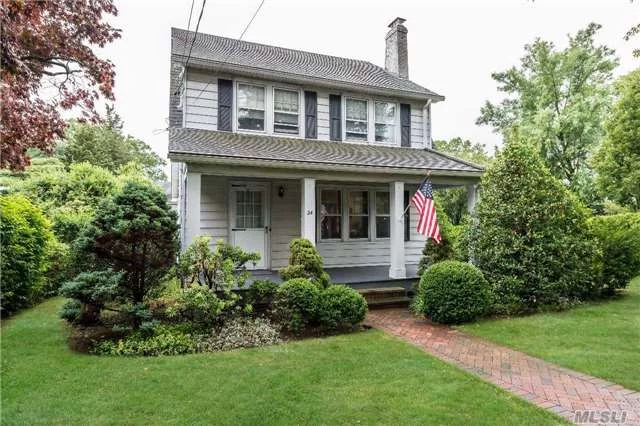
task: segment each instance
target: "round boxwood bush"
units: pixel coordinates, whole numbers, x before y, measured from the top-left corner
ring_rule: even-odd
[[[367,311],[367,304],[363,296],[353,289],[343,285],[331,285],[320,294],[320,308],[318,315],[320,323],[325,327],[331,329],[353,326],[363,321]]]
[[[294,332],[299,332],[315,321],[319,306],[320,292],[318,286],[307,279],[303,278],[295,278],[285,282],[279,287],[276,293],[274,304],[276,314],[280,319],[285,327]]]
[[[490,286],[479,269],[470,264],[457,261],[444,261],[435,264],[428,268],[422,276],[420,281],[418,293],[414,302],[414,309],[420,313],[439,323],[461,323],[471,321],[484,314],[489,308],[491,301]]]

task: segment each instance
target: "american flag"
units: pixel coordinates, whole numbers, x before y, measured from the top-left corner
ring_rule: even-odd
[[[436,243],[440,243],[441,239],[436,213],[435,204],[433,198],[433,190],[432,183],[429,177],[426,177],[423,181],[416,192],[411,201],[418,213],[419,217],[417,228],[417,231],[429,238],[434,239]]]

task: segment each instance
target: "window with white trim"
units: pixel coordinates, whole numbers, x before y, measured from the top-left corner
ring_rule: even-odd
[[[319,217],[320,223],[320,236],[321,240],[339,239],[342,237],[341,229],[342,211],[342,192],[337,189],[324,189],[320,191],[320,213]]]
[[[368,104],[366,100],[360,100],[347,98],[345,102],[345,135],[347,140],[368,141]]]
[[[262,131],[261,132],[265,130],[265,88],[261,86],[239,83],[237,86],[237,103],[238,107],[237,114],[237,120],[238,130]]]
[[[299,92],[290,90],[278,89],[274,89],[274,133],[292,134],[299,135]]]
[[[396,107],[395,103],[375,101],[375,142],[382,142],[393,143],[395,138]]]
[[[390,238],[390,192],[375,191],[375,222],[376,238]]]
[[[364,239],[369,238],[369,192],[366,190],[352,190],[348,192],[348,219],[349,239]]]

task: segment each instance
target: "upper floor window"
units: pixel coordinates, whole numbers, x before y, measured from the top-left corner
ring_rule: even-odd
[[[299,134],[299,92],[290,90],[274,89],[274,133],[295,134]]]
[[[381,102],[375,101],[375,142],[394,142],[396,113],[396,103]]]
[[[368,141],[368,106],[366,100],[359,100],[347,98],[345,106],[345,122],[346,140],[353,140]]]
[[[256,131],[265,131],[265,87],[239,83],[237,87],[238,121],[238,129]]]

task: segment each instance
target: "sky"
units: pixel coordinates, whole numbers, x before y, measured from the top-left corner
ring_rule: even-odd
[[[394,1],[351,0],[265,0],[264,5],[244,36],[244,40],[296,49],[365,60],[384,67],[385,39],[388,24],[397,16],[405,18],[408,35],[410,79],[446,97],[445,101],[432,105],[432,131],[434,140],[458,137],[485,144],[490,151],[501,144],[501,137],[488,127],[475,125],[475,121],[485,100],[496,102],[503,98],[490,74],[518,64],[524,53],[524,46],[539,37],[551,41],[561,48],[567,45],[567,36],[595,21],[603,26],[596,40],[614,49],[620,61],[615,75],[626,74],[640,65],[640,60],[632,56],[633,47],[640,47],[640,35],[630,42],[623,39],[625,32],[640,21],[640,1],[620,0],[490,0],[476,1],[450,0]],[[167,127],[169,89],[170,27],[186,28],[192,0],[115,0],[119,15],[107,18],[112,25],[122,30],[122,38],[98,51],[99,55],[110,59],[116,66],[115,107],[125,122],[125,132],[144,140],[162,157],[166,159],[168,142]],[[238,38],[262,0],[207,0],[199,27],[200,32]],[[191,27],[193,31],[203,0],[195,0]]]

